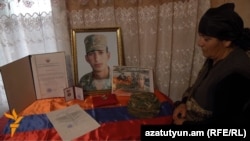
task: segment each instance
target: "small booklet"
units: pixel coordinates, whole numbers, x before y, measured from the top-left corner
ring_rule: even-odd
[[[86,112],[77,104],[76,104],[66,108],[50,112],[46,114],[48,118],[58,133],[62,139],[63,140],[72,140],[81,136],[99,127],[100,125],[97,121]]]
[[[93,102],[93,106],[96,107],[106,106],[110,105],[114,105],[118,103],[118,101],[115,94],[107,94],[103,95],[95,96],[92,98]]]
[[[83,89],[81,87],[73,86],[71,87],[65,88],[64,91],[65,101],[69,101],[74,99],[83,100],[84,100],[84,96]]]

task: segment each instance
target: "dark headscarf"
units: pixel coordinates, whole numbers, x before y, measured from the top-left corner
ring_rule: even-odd
[[[234,7],[235,7],[234,3],[226,3],[216,8],[212,8],[208,9],[202,17],[199,24],[199,30],[198,28],[199,33],[201,33],[208,36],[215,37],[221,40],[229,40],[233,42],[236,45],[246,50],[250,49],[250,31],[248,28],[244,28],[244,24],[242,18],[234,11]]]

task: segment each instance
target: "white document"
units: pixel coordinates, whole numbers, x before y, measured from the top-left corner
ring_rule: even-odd
[[[46,114],[50,121],[53,125],[55,129],[56,129],[60,136],[63,140],[72,140],[85,134],[99,127],[101,125],[87,113],[77,104],[76,104],[66,108],[54,111],[51,112]]]
[[[50,53],[33,55],[31,57],[32,68],[33,72],[34,80],[36,91],[37,99],[47,98],[58,97],[64,97],[64,94],[63,89],[67,87],[68,87],[68,83],[67,72],[65,56],[64,52],[58,52],[54,53]]]

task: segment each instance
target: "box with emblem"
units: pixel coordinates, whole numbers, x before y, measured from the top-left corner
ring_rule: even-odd
[[[59,97],[64,97],[63,89],[69,86],[67,70],[65,52],[55,52],[53,53],[49,53],[29,55],[5,65],[1,67],[1,73],[3,80],[4,87],[9,107],[10,110],[14,109],[18,112],[22,111],[26,107],[38,99],[50,98]]]

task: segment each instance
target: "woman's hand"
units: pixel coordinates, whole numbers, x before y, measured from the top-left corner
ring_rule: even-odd
[[[183,123],[186,119],[185,120],[186,116],[186,110],[187,112],[186,104],[182,103],[180,104],[174,109],[173,116],[173,124],[180,125],[184,124]]]

